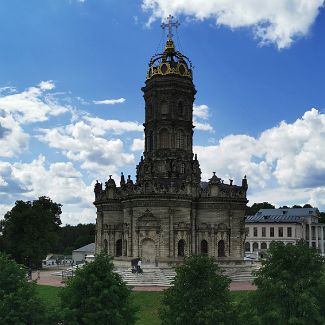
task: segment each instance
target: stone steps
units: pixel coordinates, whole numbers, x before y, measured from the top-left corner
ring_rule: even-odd
[[[171,270],[166,270],[158,268],[153,268],[143,267],[143,274],[132,273],[131,268],[115,268],[115,272],[119,274],[126,283],[131,286],[162,286],[169,287],[175,276],[175,271]]]

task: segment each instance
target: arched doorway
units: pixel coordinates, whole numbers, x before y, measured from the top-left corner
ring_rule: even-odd
[[[115,256],[122,256],[122,239],[118,239],[116,242],[116,252]]]
[[[185,242],[182,238],[180,241],[179,239],[178,246],[178,256],[182,257],[185,256]]]
[[[250,252],[250,244],[251,243],[247,242],[245,244],[245,252]]]
[[[220,240],[218,243],[218,257],[225,257],[225,244],[224,240]]]
[[[148,238],[147,238],[143,240],[141,246],[141,256],[143,260],[143,262],[148,263],[154,263],[156,258],[156,247],[155,243],[152,239]]]
[[[103,249],[104,253],[106,253],[107,255],[108,251],[108,243],[107,239],[104,239],[103,243],[104,245],[103,244]]]
[[[267,244],[264,242],[262,242],[261,245],[261,249],[262,249],[266,250],[267,248]]]
[[[202,240],[201,243],[201,254],[208,254],[208,242],[206,240]]]
[[[127,256],[127,240],[124,240],[124,244],[123,251],[124,249],[123,255],[126,256]]]
[[[253,244],[253,252],[257,251],[258,249],[258,244],[259,243],[255,242]]]

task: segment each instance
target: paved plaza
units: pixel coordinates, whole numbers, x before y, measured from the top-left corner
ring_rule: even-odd
[[[38,284],[43,285],[47,285],[57,287],[63,287],[65,283],[62,283],[62,276],[54,275],[61,271],[55,270],[42,270],[40,273],[40,279],[37,279],[37,272],[33,272],[32,276],[33,280],[37,280]],[[255,290],[256,288],[251,282],[247,281],[248,282],[232,282],[230,285],[230,291],[236,291]],[[135,286],[131,289],[134,291],[162,291],[169,287],[165,286]]]

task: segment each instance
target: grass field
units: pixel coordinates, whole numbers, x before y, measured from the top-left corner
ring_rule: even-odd
[[[161,292],[132,292],[132,296],[136,305],[139,307],[138,318],[137,325],[156,325],[160,324],[159,316],[158,311],[163,293]],[[60,288],[42,285],[38,285],[37,288],[39,294],[42,299],[48,306],[53,307],[58,306],[60,302],[59,294]],[[236,292],[231,292],[231,295],[234,301],[235,302],[243,298],[247,297],[250,293],[249,291],[238,291]]]

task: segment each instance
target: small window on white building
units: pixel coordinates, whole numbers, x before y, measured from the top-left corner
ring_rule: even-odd
[[[262,227],[262,237],[266,237],[266,227]]]
[[[283,227],[279,227],[278,230],[278,237],[283,237]]]
[[[270,237],[274,237],[274,227],[270,227]]]
[[[256,237],[258,236],[258,231],[257,227],[254,227],[253,230],[253,236]]]
[[[289,227],[287,229],[287,237],[292,237],[292,229],[293,228]]]

